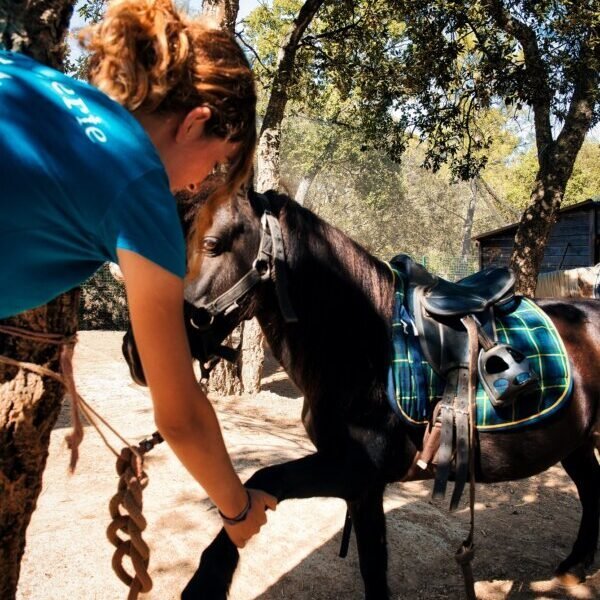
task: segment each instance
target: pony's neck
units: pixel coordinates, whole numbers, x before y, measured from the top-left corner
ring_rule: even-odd
[[[351,288],[372,306],[373,310],[381,316],[391,317],[391,301],[393,289],[393,276],[388,265],[375,257],[339,229],[331,225],[312,212],[291,201],[285,206],[284,219],[290,265],[296,271],[304,265],[309,265],[313,268],[327,274],[330,278],[332,289],[338,287]],[[304,283],[310,285],[310,280]]]
[[[339,382],[356,369],[380,370],[382,378],[386,375],[384,366],[389,352],[389,329],[393,300],[393,277],[387,265],[377,259],[339,230],[291,200],[281,208],[280,217],[289,270],[288,274],[291,299],[299,318],[299,323],[287,326],[278,315],[273,294],[269,300],[265,298],[258,316],[275,355],[306,395],[313,386],[327,387],[328,383],[326,371],[331,368]]]

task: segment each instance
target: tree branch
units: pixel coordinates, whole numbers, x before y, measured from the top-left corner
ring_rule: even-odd
[[[272,69],[269,69],[262,61],[260,57],[254,48],[244,40],[243,35],[239,32],[235,32],[235,37],[252,53],[262,68],[264,68],[267,73],[272,72]]]
[[[548,71],[540,52],[535,32],[526,24],[511,15],[501,0],[486,0],[486,4],[493,19],[500,28],[519,42],[524,52],[526,70],[528,74],[531,85],[536,88],[536,96],[531,95],[530,99],[534,112],[535,130],[538,155],[538,159],[541,164],[547,150],[553,142],[551,123],[550,119],[552,94],[548,82]]]
[[[283,119],[287,97],[287,89],[292,78],[298,45],[306,29],[325,0],[306,0],[294,21],[292,29],[282,42],[278,55],[277,68],[273,83],[272,89],[261,130],[261,135],[266,129],[277,128]]]
[[[307,36],[301,43],[301,45],[308,43],[312,44],[315,41],[321,39],[329,39],[334,38],[337,34],[345,33],[354,29],[360,24],[361,18],[355,22],[340,28],[314,35]]]
[[[477,176],[476,179],[477,184],[481,186],[491,197],[494,201],[497,204],[507,211],[517,220],[521,217],[520,212],[512,207],[508,203],[501,199],[493,189],[481,176]]]
[[[592,123],[594,116],[594,110],[599,97],[598,88],[600,77],[598,71],[594,66],[594,60],[593,51],[590,47],[589,36],[582,44],[579,57],[580,67],[577,72],[578,74],[574,83],[574,90],[564,124],[556,143],[558,152],[564,150],[570,153],[575,149],[575,156],[579,150]]]

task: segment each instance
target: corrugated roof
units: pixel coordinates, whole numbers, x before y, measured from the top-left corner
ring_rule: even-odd
[[[503,233],[517,228],[520,222],[516,222],[491,231],[480,234],[471,238],[477,241]],[[594,205],[600,208],[600,200],[592,199],[587,199],[585,201],[559,209],[558,213],[560,214],[571,211]]]

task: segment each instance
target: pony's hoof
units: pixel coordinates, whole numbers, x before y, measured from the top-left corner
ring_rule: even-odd
[[[586,577],[585,571],[583,565],[575,565],[564,571],[558,571],[555,573],[555,577],[558,583],[563,587],[567,588],[576,586],[585,581]]]

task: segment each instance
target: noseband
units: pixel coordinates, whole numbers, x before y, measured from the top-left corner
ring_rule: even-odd
[[[286,259],[281,230],[278,220],[270,211],[268,197],[262,194],[256,194],[256,198],[262,203],[261,226],[261,237],[258,252],[250,270],[236,283],[210,303],[197,307],[210,315],[209,324],[218,316],[225,316],[239,307],[238,301],[242,299],[254,286],[263,281],[274,279],[279,304],[283,317],[287,323],[297,322],[297,317],[291,303],[287,289]],[[196,329],[200,327],[192,322]]]
[[[210,331],[217,317],[224,317],[239,307],[239,303],[257,284],[270,280],[274,282],[277,298],[282,315],[286,323],[296,323],[298,319],[291,302],[288,291],[287,274],[287,266],[281,228],[278,220],[270,210],[269,198],[263,194],[254,194],[254,198],[260,202],[261,208],[260,220],[261,224],[261,235],[258,252],[250,270],[238,281],[227,290],[211,302],[197,306],[189,320],[192,327],[203,333],[210,335]],[[237,357],[238,351],[221,345],[215,352],[217,356],[233,362]]]

